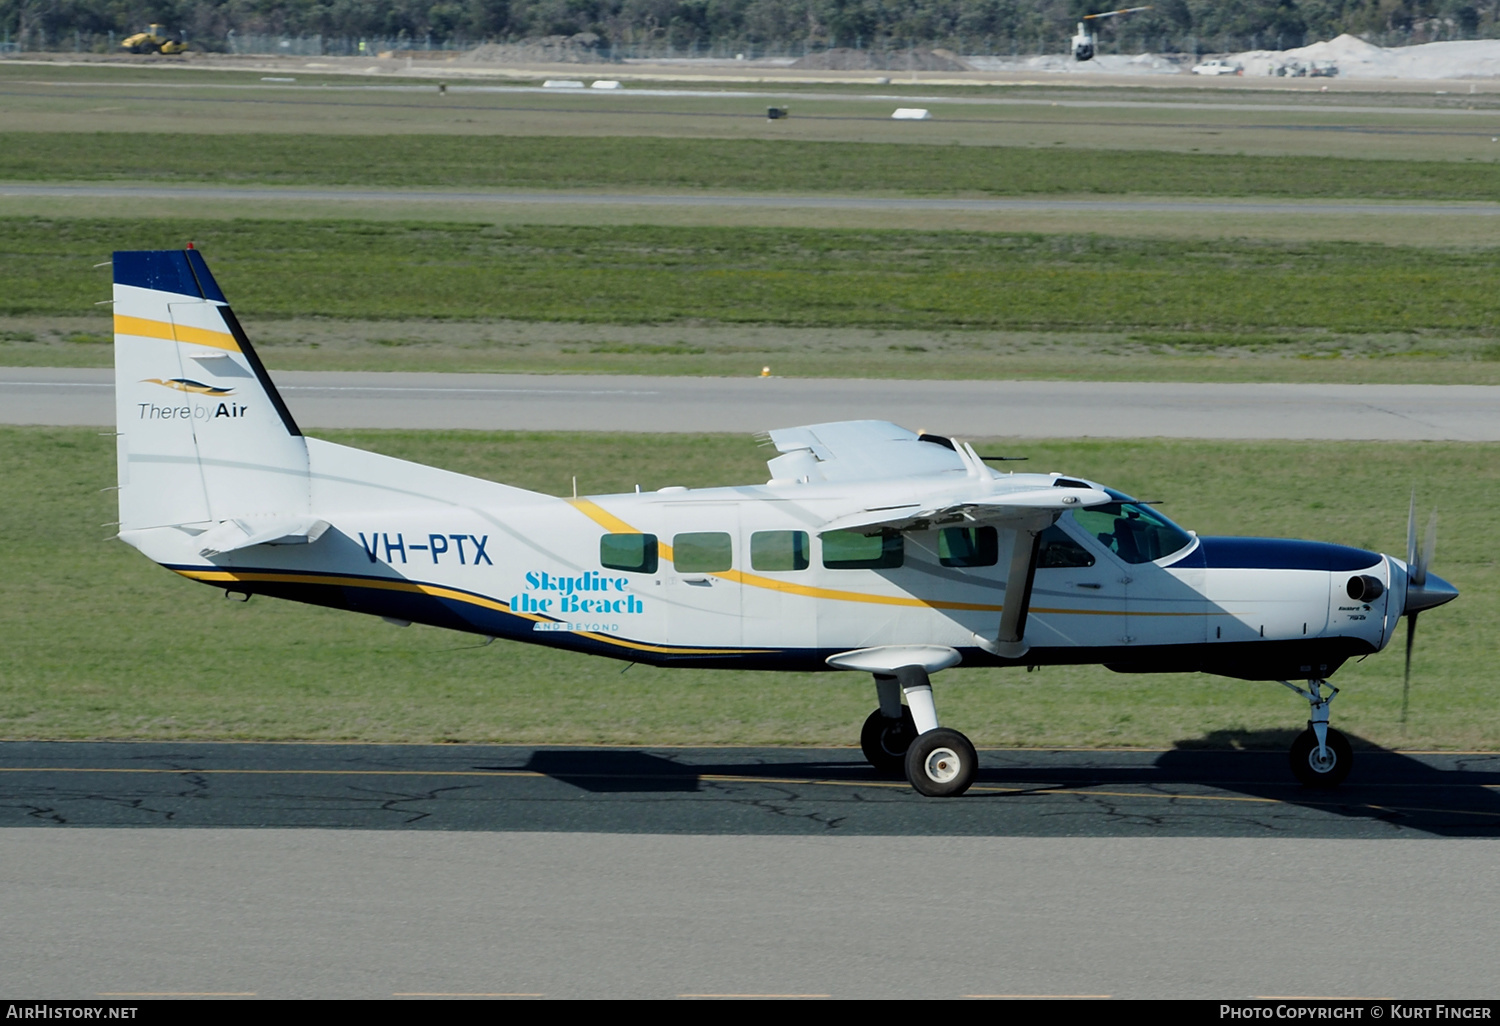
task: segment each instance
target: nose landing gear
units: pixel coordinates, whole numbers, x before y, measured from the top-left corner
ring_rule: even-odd
[[[1307,729],[1295,739],[1289,753],[1290,768],[1298,781],[1307,787],[1325,789],[1337,787],[1347,778],[1352,768],[1352,748],[1343,734],[1329,726],[1329,705],[1339,691],[1325,680],[1309,679],[1307,690],[1282,680],[1281,684],[1305,698],[1310,703],[1311,713]],[[1330,693],[1324,698],[1322,687],[1327,687]]]

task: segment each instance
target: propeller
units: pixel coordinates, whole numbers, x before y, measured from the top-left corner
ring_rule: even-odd
[[[1430,516],[1421,548],[1417,544],[1415,493],[1413,489],[1409,510],[1407,537],[1407,590],[1404,612],[1407,617],[1405,664],[1400,721],[1403,734],[1406,730],[1408,714],[1412,656],[1418,616],[1422,611],[1450,601],[1457,596],[1457,589],[1434,575],[1429,579],[1428,570],[1435,555],[1438,517],[1435,510]]]

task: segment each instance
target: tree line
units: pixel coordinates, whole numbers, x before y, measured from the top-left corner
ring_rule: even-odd
[[[944,47],[965,53],[1021,54],[1062,51],[1082,15],[1110,9],[1114,4],[1075,0],[187,0],[0,0],[0,33],[10,49],[107,49],[107,43],[157,22],[186,37],[199,49],[226,49],[232,33],[302,37],[391,39],[418,48],[576,36],[580,45],[603,47],[657,44],[683,50],[713,46],[894,49],[915,46]],[[1382,45],[1500,36],[1500,0],[1156,0],[1151,10],[1098,22],[1105,52],[1198,52],[1290,48],[1349,32]]]

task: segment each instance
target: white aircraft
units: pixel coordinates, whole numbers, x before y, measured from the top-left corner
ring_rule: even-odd
[[[1077,24],[1077,31],[1071,42],[1073,57],[1080,62],[1091,60],[1097,53],[1097,38],[1091,21],[1097,21],[1140,11],[1151,10],[1151,6],[1139,6],[1130,8],[1088,15]]]
[[[1290,751],[1293,773],[1307,785],[1334,786],[1350,772],[1350,745],[1327,721],[1335,689],[1325,680],[1347,659],[1383,649],[1407,615],[1407,670],[1416,614],[1457,597],[1456,589],[1426,570],[1435,542],[1435,520],[1420,555],[1410,521],[1407,559],[1310,541],[1197,537],[1142,503],[1097,483],[1058,474],[999,474],[967,444],[873,420],[771,430],[770,481],[757,485],[559,498],[307,438],[299,430],[197,250],[118,252],[113,257],[120,538],[166,568],[239,597],[260,594],[662,666],[861,671],[873,674],[879,705],[863,726],[862,751],[878,771],[901,773],[925,796],[961,795],[975,778],[977,755],[965,735],[939,725],[930,676],[950,666],[1100,664],[1122,672],[1200,671],[1250,680],[1278,680],[1308,700],[1312,717]]]

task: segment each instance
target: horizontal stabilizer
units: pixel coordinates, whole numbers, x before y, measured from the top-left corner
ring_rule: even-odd
[[[205,558],[216,556],[259,545],[310,544],[317,541],[330,526],[328,522],[311,516],[292,517],[248,517],[223,521],[199,536],[199,554]]]

